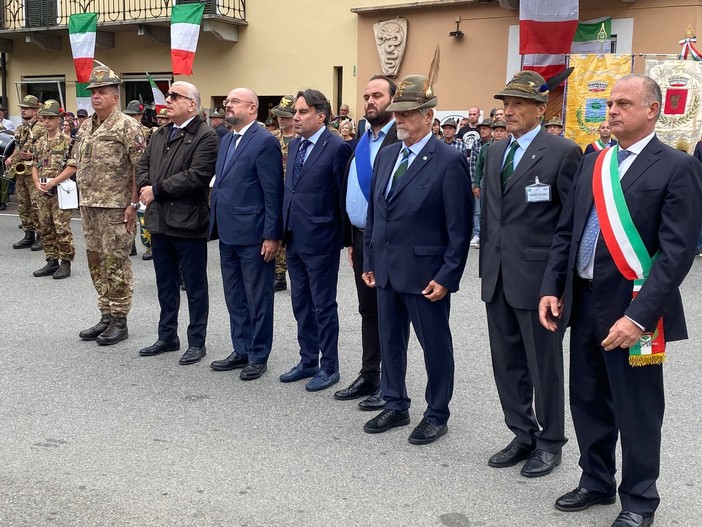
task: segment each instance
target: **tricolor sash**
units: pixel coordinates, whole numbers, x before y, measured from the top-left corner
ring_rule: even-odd
[[[631,217],[625,198],[619,175],[619,168],[617,157],[619,145],[613,147],[604,149],[598,154],[593,174],[593,195],[602,236],[618,270],[627,279],[633,281],[633,300],[637,295],[647,278],[656,256],[651,258]],[[642,366],[652,364],[661,364],[665,359],[665,344],[663,328],[663,321],[661,317],[654,332],[645,331],[637,344],[629,348],[629,362],[631,366]]]
[[[599,139],[594,142],[590,144],[594,149],[596,151],[600,151],[606,148],[606,143],[605,143],[601,141],[603,140]]]

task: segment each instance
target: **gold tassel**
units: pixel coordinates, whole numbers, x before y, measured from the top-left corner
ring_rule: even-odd
[[[629,362],[630,366],[635,367],[640,367],[650,365],[661,365],[666,361],[665,353],[655,353],[657,354],[643,355],[635,355],[629,357]]]

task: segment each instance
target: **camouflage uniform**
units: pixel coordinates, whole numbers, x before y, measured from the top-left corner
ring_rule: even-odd
[[[284,137],[280,129],[276,129],[272,133],[279,141],[282,154],[284,178],[286,172],[288,153],[288,144],[297,136]],[[287,270],[285,247],[281,244],[276,254],[275,261],[275,275],[285,275]]]
[[[47,259],[74,260],[75,250],[70,222],[72,215],[71,210],[63,210],[59,208],[56,192],[45,194],[34,189],[34,202],[36,206],[38,218],[38,229],[42,234],[42,241]],[[36,143],[34,149],[34,161],[40,178],[55,178],[63,169],[63,162],[71,141],[70,137],[59,131],[53,139],[49,139],[45,133]],[[69,160],[66,166],[75,166],[75,161]]]
[[[142,243],[149,254],[151,247],[151,234],[145,225],[145,208],[142,210],[143,204],[137,211],[137,217],[139,225],[140,237]],[[150,139],[154,129],[143,125],[141,125],[145,140],[145,144],[148,145]]]
[[[133,170],[145,151],[145,140],[139,123],[116,109],[98,126],[96,114],[83,123],[76,137],[74,153],[77,164],[77,181],[80,193],[82,224],[85,240],[89,271],[98,295],[98,308],[103,315],[110,314],[114,317],[126,317],[131,307],[133,288],[133,278],[129,254],[133,241],[133,234],[129,232],[124,221],[125,209],[130,205],[133,186]]]
[[[36,208],[33,203],[36,200],[38,191],[35,189],[31,172],[31,167],[27,167],[29,168],[24,175],[18,175],[15,176],[19,215],[24,232],[30,233],[35,231],[39,222]],[[23,161],[19,159],[19,151],[28,151],[33,153],[35,144],[44,133],[43,125],[36,116],[31,121],[24,123],[17,127],[15,136],[17,141],[15,151],[12,156],[15,166],[17,162],[30,163],[29,161]]]

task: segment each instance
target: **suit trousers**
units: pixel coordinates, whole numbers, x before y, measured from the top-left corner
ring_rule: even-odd
[[[352,261],[360,313],[361,317],[362,357],[362,364],[360,375],[369,382],[379,385],[380,379],[381,351],[378,324],[378,309],[376,288],[369,288],[362,279],[363,268],[364,234],[362,230],[354,227],[352,231]]]
[[[275,276],[275,260],[264,262],[261,252],[261,245],[230,245],[219,241],[220,259],[225,299],[230,317],[230,330],[232,345],[237,354],[250,362],[266,363],[272,348],[274,309],[273,287]]]
[[[339,368],[338,361],[338,345],[339,329],[338,306],[336,301],[340,256],[339,251],[323,254],[308,254],[298,252],[294,236],[289,230],[286,236],[286,252],[288,271],[290,279],[292,308],[298,327],[298,341],[300,348],[301,362],[304,367],[320,367],[329,374],[337,372]]]
[[[158,339],[164,341],[174,339],[177,335],[180,300],[179,269],[182,270],[184,283],[188,300],[189,320],[187,335],[189,346],[200,347],[205,345],[209,308],[207,272],[207,248],[205,239],[185,238],[161,234],[151,233],[152,250],[160,310],[158,333]]]
[[[583,471],[579,484],[591,491],[613,493],[616,483],[614,476],[616,470],[615,455],[618,432],[621,438],[622,460],[622,476],[619,492],[622,508],[647,516],[654,512],[660,501],[656,486],[660,464],[661,430],[664,412],[663,366],[631,367],[628,362],[628,350],[617,348],[608,352],[601,347],[596,327],[592,291],[588,281],[575,278],[574,299],[571,321],[570,398],[571,411],[580,451],[580,466]]]
[[[406,410],[411,406],[411,400],[408,396],[405,383],[410,322],[423,350],[425,366],[428,378],[425,394],[425,398],[428,406],[423,416],[436,424],[445,424],[450,416],[449,405],[453,392],[455,364],[454,364],[452,338],[449,324],[450,306],[450,293],[437,302],[431,302],[421,295],[396,292],[388,282],[388,287],[377,287],[382,366],[381,381],[381,390],[386,402],[386,409]]]
[[[545,330],[538,320],[538,311],[513,308],[506,300],[501,274],[498,278],[492,302],[486,304],[488,328],[494,376],[507,427],[515,434],[515,442],[524,447],[533,447],[556,453],[567,441],[564,435],[565,420],[564,409],[564,377],[562,343],[562,334]]]

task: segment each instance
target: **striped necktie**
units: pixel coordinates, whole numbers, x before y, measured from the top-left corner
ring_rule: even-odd
[[[510,146],[509,150],[506,157],[504,165],[501,172],[501,180],[503,189],[511,177],[514,171],[514,160],[515,154],[519,146],[518,142],[515,139]]]

